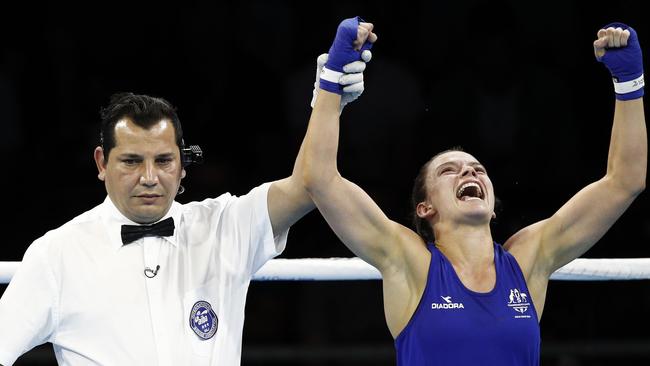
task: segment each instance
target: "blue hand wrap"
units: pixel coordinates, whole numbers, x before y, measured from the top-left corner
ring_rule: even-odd
[[[364,20],[357,16],[357,17],[345,19],[339,24],[335,38],[329,50],[329,55],[322,74],[320,78],[320,89],[341,95],[343,94],[343,87],[337,82],[343,73],[343,66],[355,61],[361,60],[361,53],[365,50],[371,49],[372,45],[370,42],[366,41],[358,51],[354,49],[354,43],[357,38],[358,24]]]
[[[626,46],[619,48],[607,48],[604,56],[597,60],[601,62],[608,68],[614,80],[614,85],[617,99],[622,100],[630,100],[639,98],[644,95],[644,88],[642,52],[638,40],[637,35],[634,29],[622,23],[611,23],[602,28],[605,29],[610,27],[626,29],[631,33]]]

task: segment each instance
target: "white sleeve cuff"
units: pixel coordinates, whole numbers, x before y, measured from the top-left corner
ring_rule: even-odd
[[[259,220],[255,226],[257,233],[256,237],[260,240],[258,247],[254,248],[255,256],[251,274],[255,273],[263,265],[269,260],[281,254],[285,249],[288,236],[289,229],[288,229],[274,237],[272,226],[268,210],[268,192],[272,183],[265,183],[253,190],[257,192],[256,203],[256,210],[259,214],[258,219]]]

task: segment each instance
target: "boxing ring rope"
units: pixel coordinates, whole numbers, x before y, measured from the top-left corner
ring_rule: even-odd
[[[253,276],[253,280],[262,281],[330,281],[353,280],[374,280],[381,279],[379,271],[359,258],[306,258],[302,259],[273,259],[268,262]],[[551,279],[556,280],[587,281],[626,280],[637,280],[650,279],[650,258],[612,258],[594,259],[578,258],[553,273]],[[0,262],[0,284],[8,284],[21,262]]]

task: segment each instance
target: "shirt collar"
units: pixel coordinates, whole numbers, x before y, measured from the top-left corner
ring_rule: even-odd
[[[109,196],[107,196],[102,204],[102,217],[108,231],[111,244],[119,248],[123,246],[121,238],[121,225],[142,225],[125,217],[113,203]],[[176,247],[178,247],[178,243],[179,227],[181,222],[182,212],[180,203],[173,201],[171,206],[167,213],[159,220],[156,222],[172,217],[174,221],[175,227],[173,236],[165,237],[161,237]],[[139,239],[136,243],[143,239]]]

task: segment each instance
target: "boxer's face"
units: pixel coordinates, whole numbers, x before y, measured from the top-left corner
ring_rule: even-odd
[[[145,224],[156,222],[167,213],[179,188],[181,180],[185,175],[180,158],[180,152],[175,140],[175,133],[173,125],[169,119],[163,119],[149,128],[145,129],[135,124],[129,118],[123,118],[115,124],[115,138],[116,144],[109,154],[108,162],[104,160],[102,148],[98,147],[95,151],[95,158],[99,172],[98,177],[105,182],[106,189],[111,200],[123,215],[135,222]]]
[[[429,164],[427,178],[427,200],[426,205],[432,209],[429,213],[435,222],[447,221],[476,224],[489,223],[494,211],[494,196],[493,187],[485,169],[472,155],[459,151],[449,151],[438,156]]]

